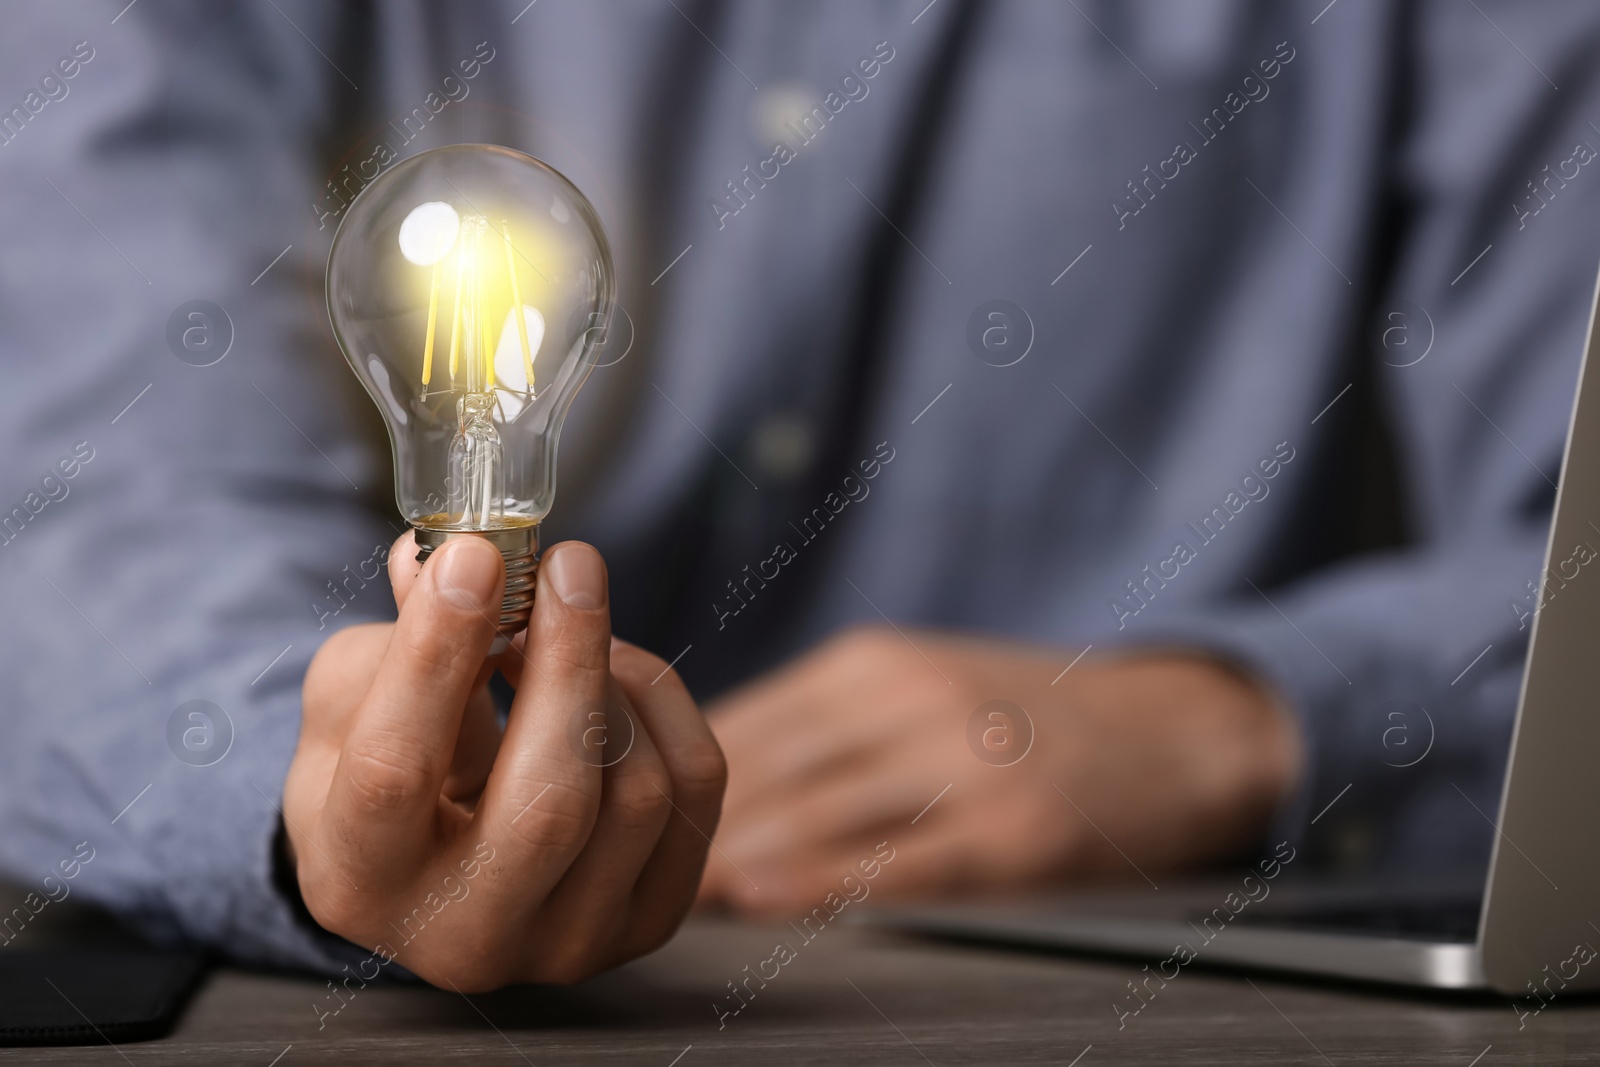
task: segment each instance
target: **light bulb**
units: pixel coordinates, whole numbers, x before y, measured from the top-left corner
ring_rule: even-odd
[[[614,281],[609,245],[595,211],[579,190],[561,174],[533,157],[494,145],[456,145],[423,152],[396,165],[364,188],[347,210],[332,243],[327,274],[327,300],[336,340],[385,419],[392,447],[397,506],[415,531],[420,561],[453,536],[486,538],[505,558],[507,585],[497,628],[496,652],[525,626],[532,606],[539,526],[554,501],[558,436],[572,400],[591,369],[613,307]]]

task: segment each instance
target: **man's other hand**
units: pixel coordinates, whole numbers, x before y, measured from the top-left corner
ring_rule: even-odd
[[[652,950],[670,938],[693,900],[726,781],[722,754],[681,681],[660,659],[610,636],[607,577],[596,550],[576,541],[554,546],[543,557],[529,630],[503,656],[487,659],[503,589],[503,563],[494,548],[475,538],[453,539],[419,567],[409,533],[391,552],[391,572],[401,610],[396,624],[356,626],[333,635],[318,652],[305,680],[301,739],[285,783],[283,809],[292,859],[307,908],[321,926],[364,947],[391,950],[402,965],[436,985],[470,993],[517,982],[573,982]],[[485,682],[497,666],[518,686],[503,736]]]
[[[1024,888],[1089,876],[1144,880],[1226,855],[1250,843],[1300,774],[1300,745],[1292,723],[1259,686],[1211,660],[1178,653],[1136,653],[1084,661],[1061,673],[1071,656],[970,638],[871,629],[851,631],[722,700],[709,717],[731,767],[724,817],[700,896],[755,914],[812,909],[883,841],[895,850],[872,891],[890,900]]]

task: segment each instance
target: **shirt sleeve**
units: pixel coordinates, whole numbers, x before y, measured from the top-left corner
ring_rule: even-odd
[[[1587,6],[1553,5],[1532,12],[1512,5],[1419,5],[1398,69],[1391,195],[1399,208],[1387,284],[1377,299],[1364,351],[1396,440],[1411,542],[1405,549],[1351,559],[1273,588],[1246,589],[1230,604],[1169,621],[1152,640],[1202,646],[1246,664],[1280,694],[1302,724],[1309,760],[1305,783],[1283,812],[1276,832],[1320,842],[1326,860],[1423,867],[1481,864],[1487,860],[1582,347],[1594,292],[1600,225],[1600,73],[1590,59],[1600,45],[1600,19]],[[1600,546],[1599,527],[1585,546],[1555,545],[1552,562],[1573,571]],[[1322,419],[1342,418],[1337,402]]]
[[[325,114],[357,91],[331,60],[340,31],[338,7],[281,0],[269,5],[63,3],[8,10],[0,37],[0,189],[0,356],[6,372],[0,395],[0,591],[8,610],[0,656],[7,697],[0,709],[0,868],[53,900],[73,891],[109,906],[149,936],[205,942],[241,960],[329,968],[362,954],[303,920],[271,881],[282,784],[298,734],[301,678],[314,651],[335,627],[393,615],[382,562],[393,536],[383,438],[324,326],[320,264],[333,228],[317,229],[323,181],[313,158],[326,137]]]

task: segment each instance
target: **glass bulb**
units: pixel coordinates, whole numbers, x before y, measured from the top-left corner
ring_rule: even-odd
[[[538,525],[554,503],[558,435],[573,398],[590,371],[612,310],[615,287],[608,241],[591,203],[563,175],[531,156],[492,145],[457,145],[426,151],[397,164],[366,187],[348,208],[333,241],[327,272],[327,300],[336,340],[385,419],[392,447],[397,506],[415,531],[421,560],[451,536],[483,536],[500,549],[507,561],[507,594],[499,625],[502,643],[525,624],[531,603]]]

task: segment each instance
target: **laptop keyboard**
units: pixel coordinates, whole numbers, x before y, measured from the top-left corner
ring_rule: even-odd
[[[1375,900],[1334,905],[1281,906],[1273,908],[1246,908],[1233,921],[1240,924],[1413,940],[1470,943],[1476,940],[1481,902],[1476,896],[1401,901]]]

